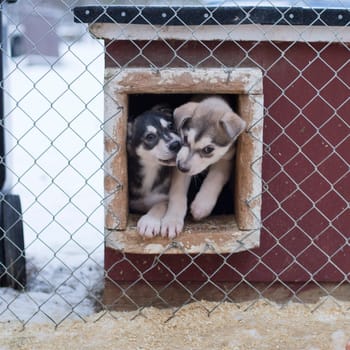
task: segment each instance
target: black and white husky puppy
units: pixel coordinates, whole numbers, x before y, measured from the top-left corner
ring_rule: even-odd
[[[160,233],[161,225],[161,220],[167,209],[168,195],[172,171],[171,167],[175,165],[176,157],[177,153],[181,147],[180,138],[176,133],[173,121],[173,111],[167,105],[156,105],[150,110],[144,112],[128,123],[128,140],[127,144],[128,156],[129,202],[130,211],[145,214],[138,220],[137,227],[139,234],[146,237],[152,237]]]

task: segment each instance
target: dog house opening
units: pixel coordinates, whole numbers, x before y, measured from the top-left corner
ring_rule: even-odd
[[[145,112],[151,110],[156,106],[164,106],[169,108],[169,112],[173,111],[178,107],[194,99],[202,99],[210,96],[211,95],[198,93],[194,95],[192,94],[130,94],[128,97],[129,112],[128,119],[128,123],[132,123],[135,118]],[[234,156],[232,160],[232,166],[230,180],[226,183],[219,196],[216,204],[210,216],[227,215],[234,215],[234,206],[235,188],[234,184],[235,172],[235,165],[236,157]],[[192,177],[191,182],[187,196],[188,200],[188,206],[189,208],[199,190],[208,171],[204,171]],[[237,95],[229,94],[221,94],[220,96],[225,99],[233,110],[237,113],[236,109],[238,97]],[[137,176],[139,175],[129,171],[129,195],[130,193],[130,187],[133,182],[130,177]],[[130,206],[130,197],[129,200],[129,214],[137,214]],[[187,216],[187,221],[191,221],[190,213]],[[129,170],[130,168],[130,164],[128,164]],[[153,147],[156,148],[157,144]]]
[[[262,79],[260,69],[238,69],[231,72],[229,78],[222,70],[216,69],[192,72],[184,72],[180,69],[171,70],[171,79],[169,79],[169,72],[151,73],[131,69],[111,80],[107,85],[105,97],[107,96],[105,118],[110,124],[108,128],[114,139],[121,140],[113,152],[107,152],[107,170],[111,172],[118,190],[112,188],[111,176],[106,173],[106,197],[108,201],[106,207],[106,244],[111,248],[129,253],[153,254],[202,253],[227,253],[238,252],[259,246],[260,232],[262,131],[263,110]],[[219,95],[225,98],[234,112],[247,122],[247,128],[239,137],[236,142],[230,178],[223,190],[211,215],[199,221],[194,221],[189,213],[186,217],[184,231],[173,240],[159,236],[144,239],[137,231],[137,221],[141,216],[129,209],[128,196],[132,173],[128,172],[126,138],[127,123],[133,121],[135,117],[157,105],[165,103],[174,109],[188,102],[196,95]],[[193,176],[187,200],[191,202],[200,185],[201,176]],[[116,109],[120,112],[116,116]]]

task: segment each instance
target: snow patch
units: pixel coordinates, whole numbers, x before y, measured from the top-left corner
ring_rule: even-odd
[[[0,322],[17,319],[25,322],[32,320],[60,322],[67,318],[82,318],[93,313],[103,286],[103,250],[104,244],[103,221],[103,172],[101,168],[103,160],[103,138],[101,126],[103,119],[103,45],[86,34],[82,39],[73,43],[62,43],[61,58],[53,65],[31,65],[21,57],[9,63],[5,84],[5,96],[7,103],[5,117],[5,129],[7,173],[10,183],[8,187],[11,193],[20,195],[22,205],[28,281],[25,293],[6,288],[0,288]]]

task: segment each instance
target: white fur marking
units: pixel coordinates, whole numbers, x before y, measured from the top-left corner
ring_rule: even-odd
[[[162,127],[167,128],[169,124],[169,122],[164,119],[160,119],[160,125],[161,123]]]
[[[147,131],[150,132],[157,133],[157,129],[154,127],[150,125],[147,126]]]
[[[183,146],[178,153],[177,158],[177,160],[186,160],[189,155],[189,147],[185,146]]]
[[[187,135],[187,140],[189,145],[193,146],[195,142],[195,137],[197,133],[195,129],[189,129],[186,135]]]

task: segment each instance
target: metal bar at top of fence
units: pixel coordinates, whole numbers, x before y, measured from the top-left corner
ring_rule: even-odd
[[[346,8],[341,7],[337,8],[327,8],[322,6],[315,8],[307,8],[295,6],[290,7],[256,6],[239,6],[235,5],[231,6],[223,5],[218,7],[214,6],[175,6],[171,7],[167,6],[146,6],[142,8],[130,5],[114,5],[112,6],[79,6],[74,8],[74,13],[77,22],[90,23],[96,22],[101,23],[142,24],[146,24],[151,23],[155,25],[175,26],[192,25],[230,25],[241,24],[239,25],[251,24],[272,25],[278,23],[278,25],[299,25],[344,26],[349,22],[350,16]]]

